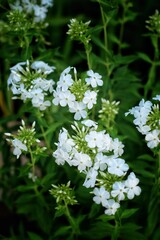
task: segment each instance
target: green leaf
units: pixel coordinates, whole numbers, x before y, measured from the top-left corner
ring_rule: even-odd
[[[71,231],[71,226],[63,226],[61,227],[60,227],[56,230],[55,235],[55,237],[59,236],[68,235]]]
[[[151,156],[148,154],[145,154],[141,155],[137,158],[139,159],[146,160],[146,161],[150,161],[154,162],[155,161],[152,156]]]
[[[137,61],[137,56],[135,55],[123,56],[119,55],[115,55],[114,57],[115,63],[118,67],[118,65],[126,64],[127,65],[135,61],[136,59]]]
[[[128,218],[134,214],[138,211],[138,208],[135,208],[131,209],[127,209],[122,212],[121,218]]]
[[[42,238],[38,235],[32,232],[28,232],[29,240],[43,240],[43,238]]]
[[[21,185],[23,186],[19,186],[15,189],[18,191],[23,192],[29,191],[34,189],[34,185]]]
[[[19,197],[16,201],[16,202],[18,205],[22,203],[25,204],[28,202],[29,202],[35,198],[35,195],[27,193],[28,194],[23,194],[19,196]]]
[[[137,54],[139,58],[140,58],[145,61],[149,63],[152,63],[152,61],[147,54],[140,52],[137,53]]]
[[[56,207],[56,211],[54,216],[55,218],[65,215],[66,211],[66,210],[65,206],[58,205],[60,206]]]

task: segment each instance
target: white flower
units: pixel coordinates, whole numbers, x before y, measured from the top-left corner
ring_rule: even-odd
[[[71,152],[72,149],[75,144],[73,140],[74,139],[68,138],[68,132],[64,127],[62,132],[61,130],[59,136],[59,141],[58,146],[63,149],[67,152]]]
[[[25,88],[24,84],[20,84],[19,89],[19,94],[21,94],[20,98],[22,99],[20,100],[26,101],[27,99],[31,99],[32,98],[32,94],[31,91],[25,89]]]
[[[68,105],[69,107],[73,107],[75,102],[75,95],[73,94],[68,90],[67,91],[63,92],[65,93],[61,92],[61,97],[60,104],[61,106],[65,106]]]
[[[150,126],[146,125],[141,125],[137,126],[138,131],[142,134],[145,135],[151,130]]]
[[[155,95],[157,96],[152,99],[156,100],[160,101],[160,95]]]
[[[137,178],[136,177],[134,173],[132,171],[125,182],[125,184],[127,191],[127,195],[128,199],[133,199],[136,194],[136,196],[140,195],[141,191],[141,188],[138,186],[136,185],[139,183],[139,179]]]
[[[93,70],[89,70],[88,72],[87,70],[87,75],[90,77],[85,79],[85,80],[87,84],[92,86],[94,88],[98,86],[102,86],[103,85],[103,81],[101,80],[102,76],[97,73],[94,73]]]
[[[13,154],[17,156],[17,160],[18,159],[22,152],[23,151],[27,151],[27,146],[24,144],[23,144],[21,140],[14,138],[16,139],[12,140],[12,144],[14,147]]]
[[[135,118],[135,120],[133,121],[135,125],[145,125],[147,120],[147,118],[149,114],[151,111],[152,103],[150,101],[146,101],[145,103],[144,99],[142,99],[139,104],[139,106],[134,107],[131,109],[126,113],[125,112],[126,117],[128,114],[132,114]]]
[[[62,148],[58,148],[55,152],[53,152],[52,156],[56,158],[55,162],[59,165],[64,165],[66,161],[67,162],[70,163],[70,157],[68,153],[64,150]]]
[[[31,68],[39,72],[41,72],[48,75],[49,74],[55,70],[55,67],[54,66],[50,66],[46,63],[42,61],[36,61],[31,64]]]
[[[94,195],[93,200],[96,204],[100,204],[101,202],[102,206],[105,206],[107,203],[107,201],[110,197],[110,193],[106,190],[105,189],[102,185],[100,188],[94,188],[93,192],[95,196]]]
[[[65,68],[61,74],[62,75],[66,75],[70,72],[73,67],[69,67],[71,66],[67,67],[66,70]]]
[[[41,0],[41,4],[46,6],[47,7],[52,7],[53,5],[53,0]]]
[[[115,157],[116,156],[121,156],[123,154],[124,150],[123,151],[124,145],[123,146],[122,142],[120,142],[118,138],[115,138],[113,142],[112,140],[112,145]]]
[[[75,96],[68,90],[64,92],[59,89],[56,90],[58,91],[54,91],[53,96],[54,94],[54,98],[53,101],[52,101],[54,105],[58,105],[59,104],[63,107],[67,106],[68,105],[69,107],[73,107],[75,102]]]
[[[120,207],[120,204],[116,202],[114,201],[116,200],[110,199],[106,202],[105,208],[106,206],[105,214],[110,215],[114,215],[119,207]]]
[[[111,192],[112,197],[118,197],[119,202],[120,201],[125,199],[125,194],[123,193],[126,193],[127,189],[126,190],[125,182],[115,182],[112,187],[113,190]]]
[[[112,158],[107,160],[109,161],[107,162],[108,166],[108,172],[112,174],[116,175],[120,177],[125,175],[129,168],[128,164],[125,163],[124,159],[118,158]]]
[[[87,188],[92,187],[93,188],[94,187],[96,182],[96,178],[98,174],[97,170],[93,169],[95,168],[90,168],[88,172],[87,173],[85,180],[85,183],[84,181],[83,186],[85,186]]]
[[[18,10],[20,13],[23,9],[24,8],[20,5],[20,1],[18,0],[13,3],[15,4],[10,4],[10,8],[14,10]]]
[[[99,152],[101,153],[97,153],[97,154],[94,161],[94,168],[97,170],[101,169],[99,170],[104,171],[107,167],[107,163],[106,165],[107,160],[107,156],[103,155],[103,153]]]
[[[47,107],[51,106],[51,103],[48,99],[47,101],[41,102],[39,105],[39,109],[42,111],[46,110]]]
[[[78,170],[81,172],[85,170],[86,170],[87,167],[91,167],[92,165],[92,161],[89,155],[85,154],[81,152],[80,153],[78,152],[76,153],[75,154],[72,160],[71,159],[71,164],[74,166],[78,166]]]
[[[83,103],[87,105],[88,109],[91,109],[92,108],[94,104],[96,104],[97,97],[97,93],[94,91],[87,90],[84,95],[83,102]]]
[[[87,143],[89,148],[95,148],[97,145],[98,133],[95,131],[90,131],[90,133],[85,136],[85,139]]]
[[[160,134],[160,130],[156,129],[150,132],[146,135],[145,139],[148,143],[147,144],[148,147],[152,149],[153,148],[157,147],[160,142],[160,137],[159,139]]]
[[[14,72],[19,72],[23,73],[24,72],[24,68],[22,66],[26,65],[26,62],[21,62],[17,64],[10,68],[11,72],[16,73]]]
[[[131,109],[126,113],[125,112],[126,117],[128,114],[132,114],[134,117],[135,118],[133,122],[134,122],[134,123],[137,127],[138,131],[142,133],[142,134],[146,134],[149,130],[149,126],[148,128],[146,124],[148,116],[150,113],[152,109],[152,102],[148,101],[145,102],[144,99],[142,99],[139,104],[139,106],[134,107]]]
[[[47,12],[47,8],[45,6],[41,6],[35,5],[33,6],[34,12],[34,22],[38,22],[36,23],[40,22],[43,22],[46,17]]]
[[[34,88],[40,88],[45,91],[49,91],[51,93],[53,92],[53,88],[54,82],[53,80],[47,80],[39,77],[39,78],[34,79],[32,82],[32,83],[34,86]]]
[[[108,152],[113,150],[113,141],[109,134],[105,134],[104,131],[101,131],[99,134],[99,141],[101,141],[97,144],[98,150],[99,151]]]
[[[94,149],[96,147],[97,147],[99,152],[107,152],[112,150],[112,140],[110,136],[108,135],[110,134],[105,134],[105,131],[103,131],[97,132],[93,130],[94,131],[90,131],[85,137],[85,139],[87,142],[88,147]]]
[[[57,106],[58,105],[60,104],[61,98],[61,91],[62,93],[61,89],[58,89],[57,87],[57,89],[53,91],[53,95],[54,97],[52,101],[53,104]],[[63,100],[63,97],[62,98]]]
[[[83,124],[88,127],[94,127],[94,129],[97,129],[97,123],[92,120],[88,119],[87,120],[83,120],[82,123]]]
[[[36,89],[34,89],[31,91],[30,92],[32,99],[32,105],[35,107],[39,107],[44,101],[44,92],[43,94],[42,89],[38,88]]]
[[[68,89],[73,83],[74,82],[72,78],[71,74],[65,74],[63,71],[60,77],[60,79],[57,83],[57,87],[62,89],[62,91],[64,91],[68,90]]]
[[[18,90],[21,80],[21,75],[17,73],[12,73],[9,75],[8,82],[9,87],[10,86],[13,93],[14,94],[20,94],[19,90],[18,92],[19,88]]]
[[[86,109],[86,105],[84,103],[75,101],[73,106],[69,107],[71,108],[69,109],[71,113],[75,113],[74,118],[76,120],[80,120],[81,118],[85,118],[87,117],[87,113],[85,109]]]
[[[34,173],[29,172],[28,174],[28,178],[32,180],[34,182],[35,182],[37,178],[38,177],[33,174]]]
[[[11,72],[10,77],[9,75],[8,82],[7,80],[8,85],[13,85],[18,83],[19,85],[19,81],[20,83],[22,77],[21,74],[22,72],[23,74],[24,70],[22,66],[26,64],[26,62],[21,62],[19,63],[14,66],[10,68]]]

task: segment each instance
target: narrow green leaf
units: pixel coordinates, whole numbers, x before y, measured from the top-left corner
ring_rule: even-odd
[[[43,238],[42,238],[38,235],[37,234],[32,232],[28,232],[29,240],[43,240]]]
[[[138,211],[138,208],[135,208],[131,209],[127,209],[122,212],[121,218],[128,218],[134,214]]]
[[[137,54],[139,58],[140,58],[145,61],[149,63],[152,63],[152,61],[147,54],[141,52],[137,52],[139,53]]]

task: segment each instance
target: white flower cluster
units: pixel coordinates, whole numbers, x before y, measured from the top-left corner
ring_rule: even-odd
[[[152,149],[158,147],[158,146],[160,142],[160,116],[159,105],[154,104],[150,101],[144,101],[144,99],[142,99],[139,104],[139,105],[134,107],[128,111],[125,115],[127,116],[129,114],[133,115],[135,119],[134,120],[133,122],[136,126],[138,130],[141,134],[145,135],[145,139],[147,143],[147,146]],[[160,95],[157,95],[157,96],[153,98],[155,100],[160,101]]]
[[[36,61],[31,64],[27,61],[25,62],[21,62],[10,68],[11,72],[11,73],[8,79],[8,84],[11,89],[12,92],[15,96],[12,98],[15,99],[19,97],[21,100],[25,101],[29,99],[31,100],[33,106],[40,109],[41,110],[45,110],[49,105],[50,107],[51,103],[48,98],[48,95],[53,93],[53,85],[55,84],[53,80],[52,79],[48,80],[47,81],[47,76],[54,71],[55,67],[52,66],[52,67],[42,61]]]
[[[79,121],[82,117],[84,120],[87,116],[87,111],[88,109],[92,109],[94,104],[96,104],[97,98],[97,91],[92,89],[103,85],[103,81],[101,80],[102,76],[97,73],[95,73],[91,70],[87,71],[87,76],[84,81],[84,83],[80,78],[78,81],[77,77],[77,73],[76,69],[72,67],[68,67],[62,72],[59,80],[57,83],[57,87],[53,94],[54,98],[53,99],[53,104],[57,105],[61,105],[63,107],[68,106],[71,113],[74,113],[74,119]],[[73,70],[75,79],[74,80],[71,74],[71,70]]]
[[[39,5],[39,1],[35,0],[16,0],[14,4],[10,4],[11,9],[21,11],[19,12],[24,12],[28,14],[33,14],[34,18],[33,17],[33,22],[37,23],[42,22],[45,20],[47,12],[49,7],[52,7],[53,3],[53,0],[41,0]]]
[[[108,215],[113,215],[117,210],[120,206],[120,201],[127,199],[133,199],[135,195],[139,195],[141,191],[140,187],[136,185],[140,182],[132,171],[126,180],[123,180],[127,173],[129,167],[121,157],[124,151],[124,145],[120,142],[118,138],[112,140],[111,136],[103,131],[97,131],[97,124],[91,120],[83,120],[80,126],[76,123],[72,127],[76,134],[71,136],[69,135],[68,131],[64,128],[60,131],[59,138],[59,142],[55,145],[57,145],[57,149],[53,153],[53,157],[55,157],[55,161],[58,165],[62,165],[66,162],[71,166],[76,166],[79,172],[85,173],[85,180],[83,184],[86,188],[93,188],[92,192],[94,195],[93,200],[98,204],[102,204],[103,207],[105,207],[105,213]]]

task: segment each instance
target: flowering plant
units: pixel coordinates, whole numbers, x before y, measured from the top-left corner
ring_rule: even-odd
[[[86,1],[73,6],[73,1],[39,0],[2,1],[1,6],[0,34],[2,66],[0,70],[0,108],[1,112],[0,127],[1,140],[0,151],[0,222],[2,226],[0,232],[2,239],[18,240],[25,239],[33,240],[74,239],[106,239],[140,240],[157,239],[160,233],[159,226],[160,203],[159,199],[160,171],[160,113],[159,109],[160,93],[158,70],[160,65],[159,56],[159,10],[155,10],[150,14],[143,8],[144,20],[136,11],[140,5],[127,0],[103,1],[105,0]],[[131,29],[139,26],[139,20],[144,27],[143,31],[130,39]],[[152,47],[152,53],[143,48],[144,41],[148,48]],[[139,36],[145,32],[144,40]],[[138,36],[140,43],[136,43]],[[84,5],[86,10],[82,9]]]

